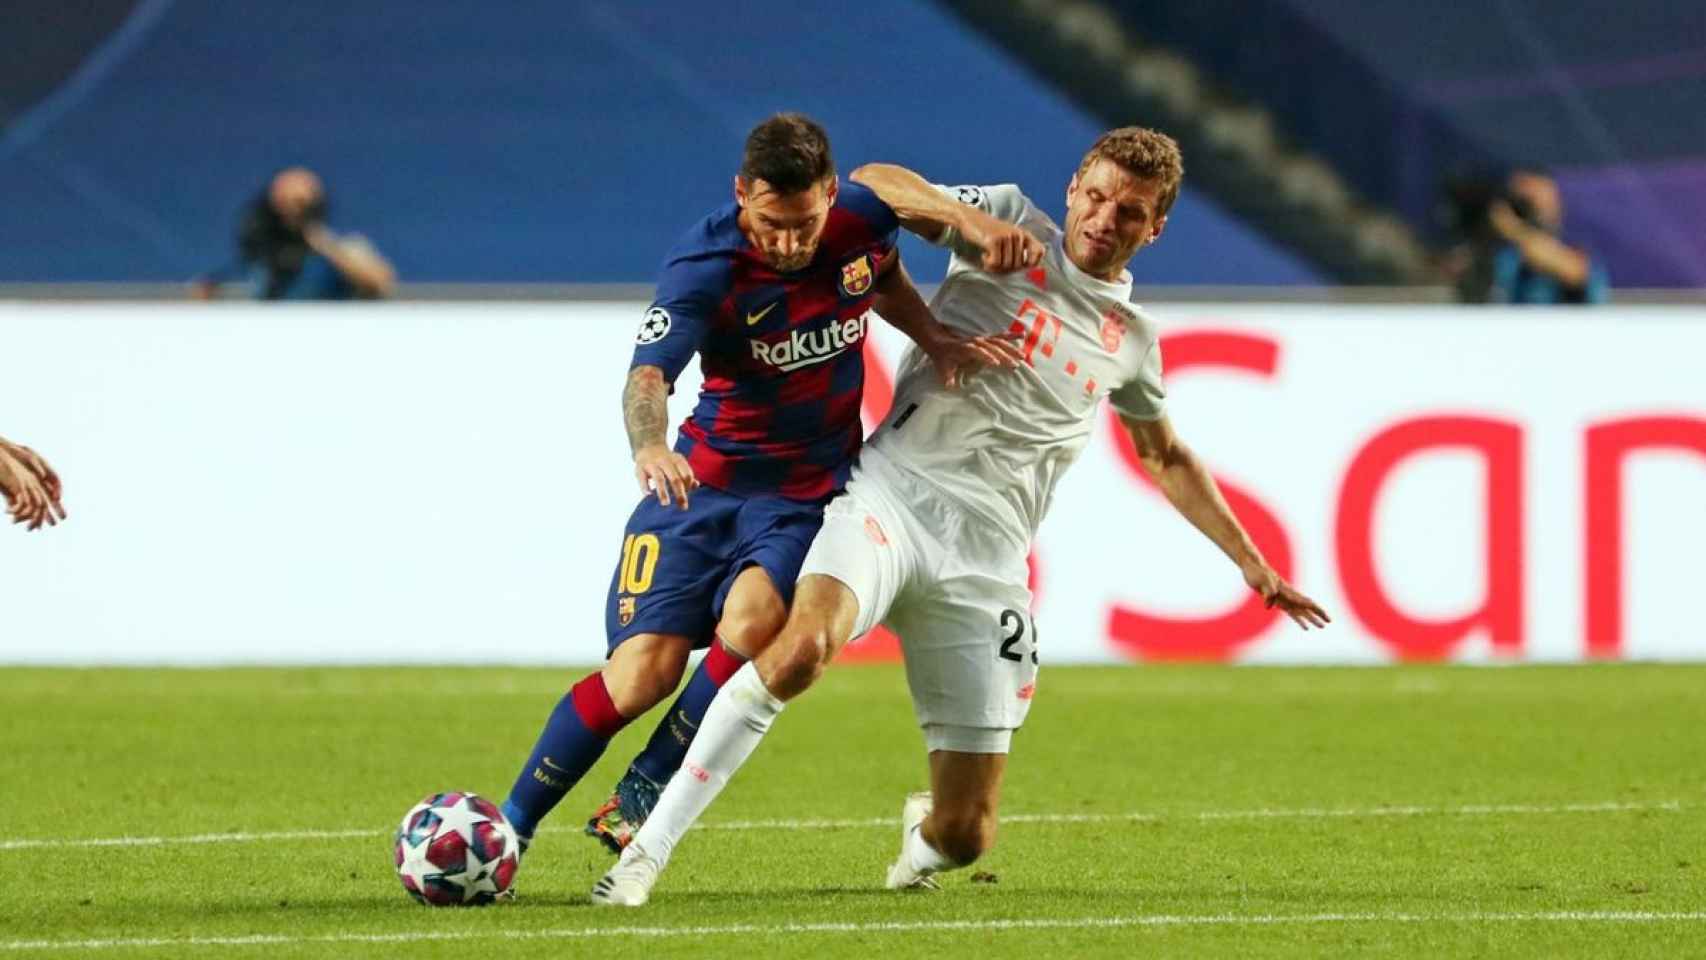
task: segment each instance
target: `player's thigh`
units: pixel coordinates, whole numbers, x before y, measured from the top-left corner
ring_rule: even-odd
[[[850,588],[835,578],[817,574],[801,576],[786,624],[775,642],[753,661],[768,690],[780,699],[789,700],[801,694],[814,683],[834,656],[852,636],[852,626],[858,615],[858,604]]]
[[[618,712],[625,717],[632,718],[644,713],[674,690],[681,679],[689,654],[695,648],[695,641],[688,636],[677,634],[641,633],[628,636],[611,653],[602,671],[606,687]]]
[[[820,582],[814,589],[811,618],[799,620],[799,626],[833,626],[844,640],[863,636],[883,621],[919,564],[918,547],[902,512],[871,488],[873,484],[856,482],[826,507],[821,524],[800,568],[801,589],[812,577],[834,581],[846,594]],[[836,618],[851,611],[851,622],[842,623]],[[790,633],[797,622],[790,611]],[[799,610],[802,605],[797,599],[793,610]]]
[[[709,644],[714,624],[713,606],[721,585],[729,578],[734,522],[739,506],[738,498],[709,489],[697,491],[688,510],[660,505],[653,498],[642,499],[626,525],[608,595],[606,617],[608,650],[612,656],[631,638],[646,633],[689,637],[694,647]]]

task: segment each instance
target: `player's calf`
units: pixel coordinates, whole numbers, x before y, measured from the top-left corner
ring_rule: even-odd
[[[935,810],[932,793],[916,793],[908,796],[902,811],[902,843],[898,858],[888,869],[885,884],[889,889],[941,889],[934,877],[938,873],[966,866],[974,862],[993,845],[996,827],[994,807],[949,805]]]
[[[921,825],[921,834],[926,841],[957,867],[969,866],[994,846],[997,829],[997,817],[993,809],[952,809],[936,807]]]

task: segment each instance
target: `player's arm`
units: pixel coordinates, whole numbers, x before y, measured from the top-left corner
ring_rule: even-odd
[[[1318,604],[1292,587],[1270,567],[1227,504],[1206,466],[1178,436],[1165,413],[1151,420],[1121,416],[1143,468],[1176,510],[1213,542],[1238,565],[1247,583],[1263,597],[1269,607],[1278,606],[1302,628],[1322,627],[1331,620]]]
[[[630,369],[622,400],[624,425],[634,460],[636,478],[643,492],[655,494],[662,505],[669,505],[672,491],[681,509],[688,509],[690,491],[698,485],[693,472],[685,457],[669,448],[667,441],[669,384],[661,367],[650,365],[639,365]]]
[[[930,359],[944,385],[955,387],[976,370],[986,366],[1013,367],[1023,363],[1023,354],[1016,344],[1005,338],[992,336],[964,337],[938,322],[905,270],[897,251],[892,251],[879,265],[873,305],[879,315],[914,341]]]
[[[359,237],[339,237],[320,224],[312,224],[304,229],[304,239],[313,250],[326,258],[355,288],[364,297],[381,298],[389,296],[395,291],[396,277],[394,269],[372,244]]]
[[[849,178],[869,188],[896,213],[902,227],[932,243],[941,243],[951,232],[982,251],[982,267],[992,272],[1006,272],[1033,267],[1041,261],[1044,251],[1041,242],[1028,232],[971,205],[954,200],[916,173],[901,166],[889,164],[866,164],[856,169]]]
[[[11,443],[0,437],[0,496],[5,500],[14,523],[26,523],[29,530],[39,529],[43,524],[53,525],[68,516],[61,502],[62,487],[58,476],[39,455],[29,448]]]
[[[683,511],[689,508],[689,494],[698,484],[687,458],[671,449],[667,442],[668,416],[667,399],[679,374],[703,345],[713,316],[729,285],[729,265],[726,258],[701,256],[689,253],[668,257],[657,282],[655,299],[643,317],[636,340],[622,401],[624,425],[634,462],[634,475],[644,495],[655,495],[661,505],[677,504]]]

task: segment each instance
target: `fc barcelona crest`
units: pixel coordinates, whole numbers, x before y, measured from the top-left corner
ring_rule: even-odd
[[[1110,310],[1104,316],[1100,331],[1102,344],[1108,353],[1116,353],[1120,348],[1126,329],[1125,320],[1116,311]]]
[[[618,611],[618,626],[625,627],[633,621],[636,611],[636,598],[629,596],[618,597],[617,613]]]
[[[862,255],[841,267],[840,289],[844,296],[851,297],[862,296],[872,287],[873,273],[870,255]]]

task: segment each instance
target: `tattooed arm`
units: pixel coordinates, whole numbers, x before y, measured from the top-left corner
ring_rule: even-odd
[[[698,485],[691,467],[685,457],[669,448],[666,441],[668,421],[667,398],[669,389],[662,370],[658,366],[642,365],[631,369],[623,394],[624,423],[635,465],[635,476],[643,492],[656,495],[661,505],[670,505],[672,492],[681,509],[688,509],[690,491]]]

